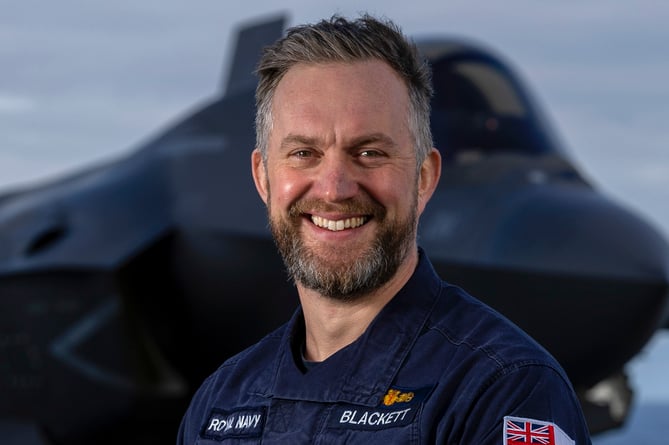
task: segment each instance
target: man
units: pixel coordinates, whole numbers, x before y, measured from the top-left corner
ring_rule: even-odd
[[[395,26],[366,16],[352,22],[339,17],[294,29],[265,52],[259,64],[257,95],[257,147],[252,156],[252,173],[259,194],[267,206],[271,230],[300,298],[301,307],[286,325],[222,365],[198,390],[180,427],[178,444],[250,443],[321,444],[345,443],[386,444],[586,444],[591,443],[577,399],[562,369],[544,350],[496,312],[438,277],[416,239],[418,220],[439,181],[441,156],[432,146],[429,124],[430,70]]]

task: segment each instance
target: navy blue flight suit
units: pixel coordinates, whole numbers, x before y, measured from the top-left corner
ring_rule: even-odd
[[[400,444],[495,445],[515,443],[590,444],[589,434],[578,401],[564,372],[554,359],[524,333],[494,311],[458,288],[442,281],[421,250],[419,264],[411,279],[377,316],[361,337],[322,362],[306,367],[301,354],[305,336],[303,315],[299,309],[288,323],[250,348],[228,360],[205,381],[194,397],[179,429],[177,445],[252,444]]]

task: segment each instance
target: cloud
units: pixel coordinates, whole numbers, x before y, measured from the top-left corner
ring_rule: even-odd
[[[29,112],[35,109],[35,104],[33,100],[27,97],[10,94],[0,91],[0,114],[21,114]]]

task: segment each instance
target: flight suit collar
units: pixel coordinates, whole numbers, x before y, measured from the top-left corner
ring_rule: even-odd
[[[296,360],[292,345],[304,341],[304,321],[302,311],[298,310],[289,323],[278,351],[272,375],[267,377],[254,392],[268,397],[329,403],[343,402],[371,406],[376,406],[390,387],[393,380],[429,316],[439,292],[441,281],[423,251],[419,249],[419,262],[411,278],[392,300],[384,307],[360,338],[305,373],[301,366],[299,352]]]

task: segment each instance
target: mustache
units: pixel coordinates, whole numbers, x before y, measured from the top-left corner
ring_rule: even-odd
[[[305,214],[322,213],[338,213],[369,216],[376,218],[383,219],[386,214],[386,208],[376,201],[370,198],[351,198],[349,199],[335,203],[325,202],[318,199],[302,199],[297,201],[290,206],[288,210],[288,215],[292,218],[298,217]]]

